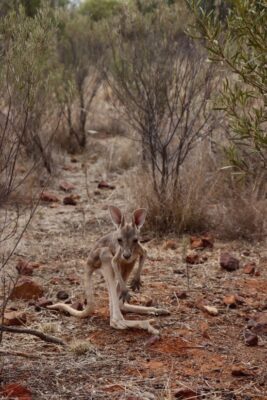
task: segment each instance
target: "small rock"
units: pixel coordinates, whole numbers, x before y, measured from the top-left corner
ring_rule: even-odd
[[[13,289],[10,296],[11,299],[21,299],[25,300],[36,299],[42,296],[44,292],[44,290],[42,286],[38,283],[29,278],[25,277],[24,277],[20,279],[19,280],[16,285]]]
[[[258,344],[258,337],[257,335],[252,333],[251,331],[247,330],[244,332],[245,344],[248,346],[257,346]]]
[[[226,295],[225,297],[224,295],[223,302],[224,304],[230,307],[235,307],[237,303],[237,300],[235,295]]]
[[[238,269],[239,267],[239,260],[233,256],[228,253],[222,253],[220,257],[220,266],[224,269],[228,271],[234,271]]]
[[[33,267],[32,266],[27,260],[23,259],[19,259],[17,264],[16,267],[17,270],[20,275],[28,275],[28,276],[32,275],[33,271]]]
[[[63,202],[64,205],[73,205],[73,206],[77,205],[77,201],[73,195],[68,196],[64,197]]]
[[[182,388],[180,389],[174,393],[174,397],[179,400],[188,399],[197,399],[197,392],[195,390],[188,388]]]
[[[60,200],[56,195],[52,193],[47,191],[43,191],[40,196],[40,200],[44,201],[45,202],[59,202]]]
[[[94,195],[98,195],[96,196],[101,195],[101,191],[99,190],[95,190],[94,193]]]
[[[0,394],[8,398],[22,400],[32,400],[32,395],[30,390],[24,386],[23,386],[19,383],[12,383],[6,385],[1,389]]]
[[[214,238],[211,236],[207,234],[199,237],[195,236],[192,236],[190,237],[191,249],[200,249],[209,248],[213,248],[214,242]]]
[[[58,292],[56,296],[57,298],[57,299],[61,300],[65,300],[69,298],[69,296],[67,292],[62,290]]]
[[[194,265],[195,264],[200,264],[201,262],[200,258],[198,254],[190,254],[186,256],[186,263]]]
[[[150,346],[154,344],[160,340],[160,336],[158,335],[154,335],[150,337],[146,342],[146,346]]]
[[[243,366],[239,365],[233,365],[232,368],[231,372],[232,376],[240,377],[241,376],[248,376],[252,374],[246,369]]]
[[[71,192],[75,187],[74,185],[65,181],[61,181],[59,185],[60,189],[66,192]]]
[[[104,181],[100,181],[98,185],[98,188],[101,189],[107,189],[114,190],[115,188],[115,186],[114,185],[110,185],[108,182]]]
[[[19,326],[24,324],[27,322],[27,318],[26,313],[19,311],[12,311],[8,312],[5,312],[4,315],[4,322],[3,324],[7,326]]]
[[[178,248],[178,243],[174,240],[168,240],[164,243],[163,248],[165,250],[170,250],[168,249],[175,250]]]
[[[252,333],[263,334],[267,335],[267,312],[260,312],[262,313],[257,313],[252,320],[249,320],[247,326],[249,328],[254,332]]]
[[[204,304],[203,309],[208,312],[208,314],[213,316],[217,316],[219,313],[217,308],[213,306],[205,306]]]
[[[256,265],[253,261],[252,263],[249,263],[244,266],[243,271],[246,274],[253,274],[255,273]]]
[[[186,299],[188,297],[186,292],[184,291],[178,291],[177,293],[176,291],[174,297],[176,297],[180,299]]]

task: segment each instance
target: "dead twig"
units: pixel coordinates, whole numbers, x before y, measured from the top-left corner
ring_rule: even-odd
[[[49,335],[44,334],[44,333],[33,329],[23,328],[9,327],[2,325],[0,325],[0,331],[3,332],[8,332],[22,334],[28,334],[36,336],[45,341],[48,342],[65,346],[66,344],[65,342],[60,339],[54,337]]]

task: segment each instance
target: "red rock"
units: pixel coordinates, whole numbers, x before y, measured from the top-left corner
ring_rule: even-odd
[[[197,249],[204,248],[202,239],[197,237],[190,237],[191,247],[191,249]]]
[[[253,261],[252,263],[249,263],[244,266],[243,271],[246,274],[253,274],[255,273],[256,265]]]
[[[36,282],[31,279],[26,277],[21,277],[23,278],[20,278],[16,285],[13,289],[10,296],[11,299],[21,299],[25,300],[36,299],[42,296],[44,292],[44,290],[42,286]]]
[[[45,202],[59,202],[60,200],[56,195],[52,193],[47,191],[43,191],[40,196],[40,200],[44,201]]]
[[[241,365],[233,365],[232,368],[231,372],[232,376],[240,377],[241,376],[247,376],[251,375],[250,371],[249,371],[246,369]]]
[[[17,264],[16,267],[17,270],[20,275],[28,275],[28,276],[32,275],[33,271],[33,267],[32,266],[27,260],[23,259],[19,259]]]
[[[239,267],[239,260],[233,256],[228,253],[222,253],[220,257],[220,266],[224,269],[228,271],[234,271],[238,269]]]
[[[76,197],[77,196],[72,195],[64,197],[63,202],[64,205],[73,205],[73,206],[77,205],[77,202]]]
[[[0,393],[5,397],[18,400],[32,400],[32,395],[30,390],[24,386],[23,386],[19,383],[10,383],[12,384],[5,385],[2,389]]]
[[[98,188],[101,189],[107,189],[114,190],[115,188],[115,186],[114,185],[110,185],[108,182],[104,181],[100,181],[98,185]]]
[[[184,291],[178,291],[180,292],[175,292],[175,297],[179,298],[180,299],[186,299],[187,297],[187,293]]]
[[[200,258],[198,254],[190,254],[186,256],[186,263],[191,264],[200,264],[201,262]]]
[[[66,192],[71,192],[75,187],[74,185],[68,182],[64,181],[61,181],[59,185],[60,189]]]
[[[199,237],[195,236],[191,236],[190,238],[191,248],[194,249],[200,249],[209,248],[213,248],[214,242],[214,238],[211,236],[207,234],[206,234]]]
[[[188,399],[197,399],[197,392],[195,390],[188,388],[182,388],[180,389],[174,393],[174,397],[179,400]]]
[[[235,307],[237,303],[237,301],[236,296],[231,294],[232,295],[228,295],[224,296],[223,301],[224,304],[231,307]]]
[[[11,311],[9,312],[5,312],[4,315],[4,325],[9,326],[19,326],[24,324],[27,322],[27,318],[26,313],[19,311]]]
[[[252,330],[254,333],[263,334],[267,335],[267,312],[260,312],[262,313],[258,313],[254,316],[253,320],[250,321]]]
[[[257,346],[258,344],[258,336],[250,331],[248,330],[247,329],[244,333],[245,343],[247,346]]]
[[[178,246],[178,243],[174,240],[168,240],[164,243],[163,248],[163,249],[167,250],[171,249],[172,250],[176,250]]]

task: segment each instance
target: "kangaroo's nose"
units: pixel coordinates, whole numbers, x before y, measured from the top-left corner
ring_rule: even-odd
[[[131,255],[132,254],[127,253],[125,254],[123,254],[123,256],[126,260],[130,259]]]

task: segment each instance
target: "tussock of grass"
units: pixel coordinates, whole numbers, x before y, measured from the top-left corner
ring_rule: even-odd
[[[69,345],[69,350],[75,354],[79,356],[79,355],[83,355],[89,352],[95,352],[95,350],[93,346],[89,341],[81,340],[75,339],[77,340],[73,340]]]

